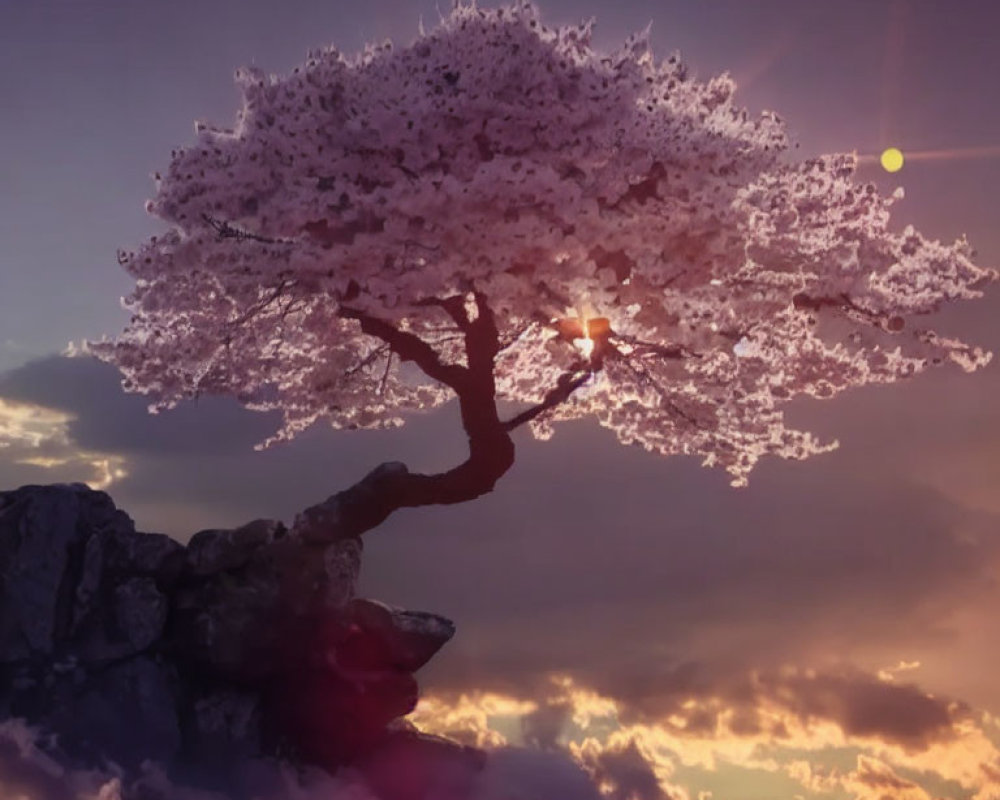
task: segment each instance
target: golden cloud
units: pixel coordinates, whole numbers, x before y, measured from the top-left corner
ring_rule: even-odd
[[[713,695],[685,697],[660,718],[631,724],[622,702],[579,685],[568,675],[553,675],[542,697],[522,698],[489,692],[471,692],[451,697],[436,694],[423,699],[411,719],[424,731],[447,736],[460,732],[462,740],[488,748],[509,744],[508,732],[541,708],[563,707],[565,723],[557,738],[560,747],[588,772],[605,797],[698,797],[706,790],[690,777],[700,771],[721,774],[733,768],[789,778],[814,796],[863,800],[929,800],[938,797],[942,783],[962,788],[958,796],[984,800],[1000,800],[1000,749],[991,737],[996,722],[989,715],[974,713],[964,705],[928,695],[912,684],[900,684],[895,675],[913,667],[901,661],[892,681],[852,669],[833,673],[789,669],[772,676],[746,675],[745,686]],[[844,754],[854,753],[855,764],[842,764]]]
[[[0,397],[0,454],[7,462],[46,471],[46,480],[83,482],[95,489],[103,490],[127,475],[125,459],[118,455],[81,449],[74,443],[70,434],[70,425],[75,418],[70,414],[35,404],[15,402]]]
[[[501,732],[502,720],[519,719],[537,710],[537,703],[488,692],[476,692],[468,694],[462,694],[453,700],[432,696],[422,698],[408,719],[423,731],[451,738],[462,743],[482,748],[502,747],[508,743],[507,737]]]

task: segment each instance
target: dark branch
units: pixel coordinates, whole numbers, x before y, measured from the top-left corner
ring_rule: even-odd
[[[359,362],[345,371],[344,376],[349,377],[371,365],[381,357],[390,352],[388,345],[383,344],[375,349]]]
[[[379,395],[384,396],[391,368],[392,360],[392,353],[390,352],[387,357],[383,374],[380,382]]]
[[[594,373],[588,369],[579,374],[579,370],[564,374],[557,380],[557,386],[548,392],[540,403],[522,412],[503,423],[505,431],[511,431],[526,423],[531,421],[547,411],[566,401],[574,391],[584,384]]]
[[[359,536],[376,527],[395,511],[407,507],[455,504],[475,499],[492,491],[497,481],[513,465],[514,451],[508,436],[504,434],[503,439],[496,442],[504,447],[491,447],[485,443],[471,447],[469,458],[456,468],[439,474],[427,475],[410,473],[404,464],[389,462],[381,465],[352,487],[306,509],[296,517],[292,531],[308,541],[329,542]]]
[[[498,353],[508,349],[516,343],[529,329],[532,323],[531,323],[522,327],[499,342],[499,346]]]
[[[795,307],[802,310],[818,311],[824,308],[831,308],[842,312],[851,319],[880,328],[891,333],[897,333],[903,329],[905,322],[901,316],[895,315],[889,317],[858,305],[846,292],[835,296],[825,296],[813,297],[802,292],[793,296],[792,300]]]
[[[413,305],[420,306],[430,306],[439,307],[443,309],[462,331],[467,331],[470,325],[470,321],[465,310],[465,301],[463,297],[459,295],[454,295],[443,299],[435,298],[426,298],[416,301]]]
[[[400,330],[390,323],[359,310],[341,306],[338,314],[343,318],[356,320],[360,323],[362,331],[383,341],[400,357],[401,361],[412,361],[428,376],[452,388],[458,393],[466,378],[466,369],[458,365],[451,365],[443,363],[433,348],[415,334]]]
[[[477,312],[476,318],[470,322],[466,338],[466,352],[470,370],[484,373],[488,371],[489,382],[492,391],[494,360],[501,348],[499,333],[494,314],[488,303],[488,299],[483,293],[475,292],[474,296]]]
[[[497,414],[493,358],[499,345],[494,319],[483,296],[476,319],[469,321],[465,338],[469,367],[442,364],[433,348],[414,334],[399,330],[388,323],[357,310],[341,307],[341,316],[360,321],[364,333],[380,338],[402,359],[413,361],[430,377],[452,387],[458,396],[462,421],[469,443],[469,458],[453,469],[435,475],[413,474],[402,464],[384,464],[353,486],[302,512],[296,519],[293,530],[308,540],[325,541],[358,536],[375,527],[400,508],[452,504],[474,499],[492,491],[499,478],[509,470],[514,460],[514,445]]]
[[[615,340],[629,344],[637,350],[643,351],[639,355],[647,353],[654,354],[668,359],[701,358],[699,354],[680,344],[666,345],[666,346],[642,340],[632,336],[616,333],[612,336]]]
[[[202,214],[203,221],[214,229],[220,239],[234,239],[238,241],[249,240],[271,244],[289,243],[287,241],[260,236],[235,227],[230,223],[223,220],[219,220],[206,214]]]
[[[296,518],[292,531],[307,540],[321,542],[361,536],[400,508],[461,503],[489,493],[514,462],[514,445],[509,432],[563,402],[593,374],[594,366],[578,363],[538,405],[503,423],[496,408],[494,360],[501,347],[496,319],[485,294],[473,292],[476,314],[466,313],[464,297],[461,302],[468,367],[444,364],[433,348],[421,338],[362,311],[342,306],[339,313],[344,318],[358,320],[364,333],[381,339],[393,353],[418,365],[426,375],[453,388],[458,396],[462,422],[470,445],[467,459],[451,470],[431,475],[410,473],[405,465],[393,462],[381,465],[353,486],[302,512]],[[444,301],[425,303],[440,306],[455,317],[460,309],[452,297]]]
[[[662,404],[669,411],[695,428],[703,428],[696,419],[682,410],[674,401],[670,394],[643,366],[635,364],[628,358],[624,358],[620,361],[639,379],[640,383],[650,386],[659,396]]]
[[[295,280],[283,279],[277,284],[269,294],[258,302],[249,307],[244,313],[237,318],[228,322],[227,325],[231,327],[243,325],[251,320],[274,304],[278,303],[288,289],[295,286]],[[287,317],[287,311],[282,315]]]

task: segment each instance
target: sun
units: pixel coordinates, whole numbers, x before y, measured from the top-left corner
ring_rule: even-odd
[[[583,336],[580,338],[575,338],[572,343],[578,347],[586,360],[590,360],[593,353],[595,343],[591,335],[589,321],[585,318],[581,318],[582,326],[581,325]]]
[[[902,153],[898,148],[890,147],[883,151],[880,158],[880,162],[883,168],[888,172],[893,173],[899,171],[902,167],[904,163],[904,158]]]

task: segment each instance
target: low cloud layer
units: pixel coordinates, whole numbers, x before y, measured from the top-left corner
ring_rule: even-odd
[[[656,717],[582,687],[566,676],[552,676],[547,691],[530,698],[475,692],[426,697],[413,715],[416,722],[431,730],[469,742],[494,740],[507,730],[516,743],[535,740],[540,718],[547,735],[546,753],[565,752],[586,772],[603,795],[614,800],[657,800],[698,797],[705,785],[726,781],[727,774],[741,774],[747,794],[792,784],[797,795],[913,800],[934,796],[989,798],[1000,796],[1000,728],[994,718],[954,700],[933,696],[914,684],[901,685],[855,670],[832,673],[788,669],[773,675],[752,674],[707,694],[686,694],[669,710]]]
[[[425,696],[412,718],[422,729],[488,747],[487,767],[470,782],[443,782],[429,800],[699,800],[731,795],[702,788],[707,785],[738,787],[737,796],[776,796],[870,800],[928,800],[944,796],[992,800],[1000,795],[1000,727],[995,719],[948,699],[932,697],[914,684],[902,685],[859,672],[832,674],[786,670],[784,674],[745,676],[743,684],[710,696],[688,696],[670,714],[636,723],[634,709],[558,675],[549,676],[548,691],[528,699],[481,692]],[[155,796],[179,800],[376,800],[366,782],[356,773],[299,772],[272,762],[249,762],[226,774],[221,782],[230,788],[198,789],[156,764],[146,763],[141,775],[126,777],[111,764],[103,770],[71,769],[49,755],[37,732],[11,720],[0,725],[0,794],[37,800],[119,800]],[[863,705],[867,714],[882,708],[918,708],[902,725],[869,725],[854,714]]]
[[[546,444],[518,437],[518,462],[493,493],[470,505],[403,511],[366,537],[362,593],[403,605],[442,613],[456,620],[459,634],[420,675],[427,694],[417,721],[489,748],[497,755],[479,790],[487,800],[507,800],[505,781],[528,781],[518,786],[560,786],[523,797],[634,800],[740,800],[743,784],[773,797],[911,799],[998,796],[1000,730],[987,714],[1000,711],[994,667],[1000,656],[991,611],[1000,600],[1000,543],[995,510],[941,481],[925,466],[945,457],[964,463],[949,443],[966,435],[977,412],[985,448],[995,424],[993,405],[948,397],[940,385],[920,383],[864,397],[796,410],[814,417],[797,423],[841,437],[841,451],[802,463],[764,462],[745,491],[731,490],[723,477],[682,458],[665,460],[619,446],[593,425],[566,425]],[[277,421],[216,398],[150,417],[143,397],[122,395],[115,370],[86,359],[52,358],[1,376],[0,475],[7,489],[24,482],[101,479],[95,458],[113,459],[121,473],[107,489],[144,530],[164,530],[183,540],[198,528],[236,524],[261,516],[283,518],[356,480],[381,460],[405,460],[413,469],[442,470],[464,457],[464,441],[453,407],[413,418],[401,431],[341,434],[317,427],[295,442],[260,453],[252,447],[272,432]],[[955,405],[942,416],[935,402]]]
[[[124,459],[112,453],[84,449],[72,440],[68,429],[74,418],[67,413],[33,403],[21,403],[0,398],[0,475],[13,472],[22,482],[36,475],[39,482],[50,482],[54,479],[82,481],[97,489],[103,489],[125,476]]]
[[[39,740],[39,733],[16,720],[0,723],[0,797],[30,800],[186,800],[379,800],[361,775],[349,769],[333,776],[318,770],[300,770],[272,761],[247,762],[217,777],[227,788],[201,789],[159,764],[146,762],[139,775],[126,776],[113,764],[101,769],[79,769],[65,766],[46,752],[46,742]],[[485,768],[470,779],[458,783],[442,779],[424,800],[599,800],[603,796],[586,770],[565,752],[543,753],[524,748],[499,747],[491,752]],[[622,800],[646,800],[624,796]]]

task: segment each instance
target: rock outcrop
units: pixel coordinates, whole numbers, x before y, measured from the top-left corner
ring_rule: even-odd
[[[84,765],[112,761],[129,771],[145,760],[215,769],[227,760],[274,756],[333,769],[345,765],[373,765],[427,751],[475,766],[478,754],[422,736],[399,722],[417,703],[417,685],[413,676],[454,634],[454,625],[442,616],[394,608],[354,596],[362,550],[360,538],[319,535],[315,524],[307,537],[289,532],[279,521],[257,520],[234,530],[206,530],[195,534],[186,548],[162,534],[140,533],[107,494],[76,484],[26,487],[0,494],[0,718],[19,717],[54,734],[58,755]],[[382,794],[403,797],[390,787]]]

